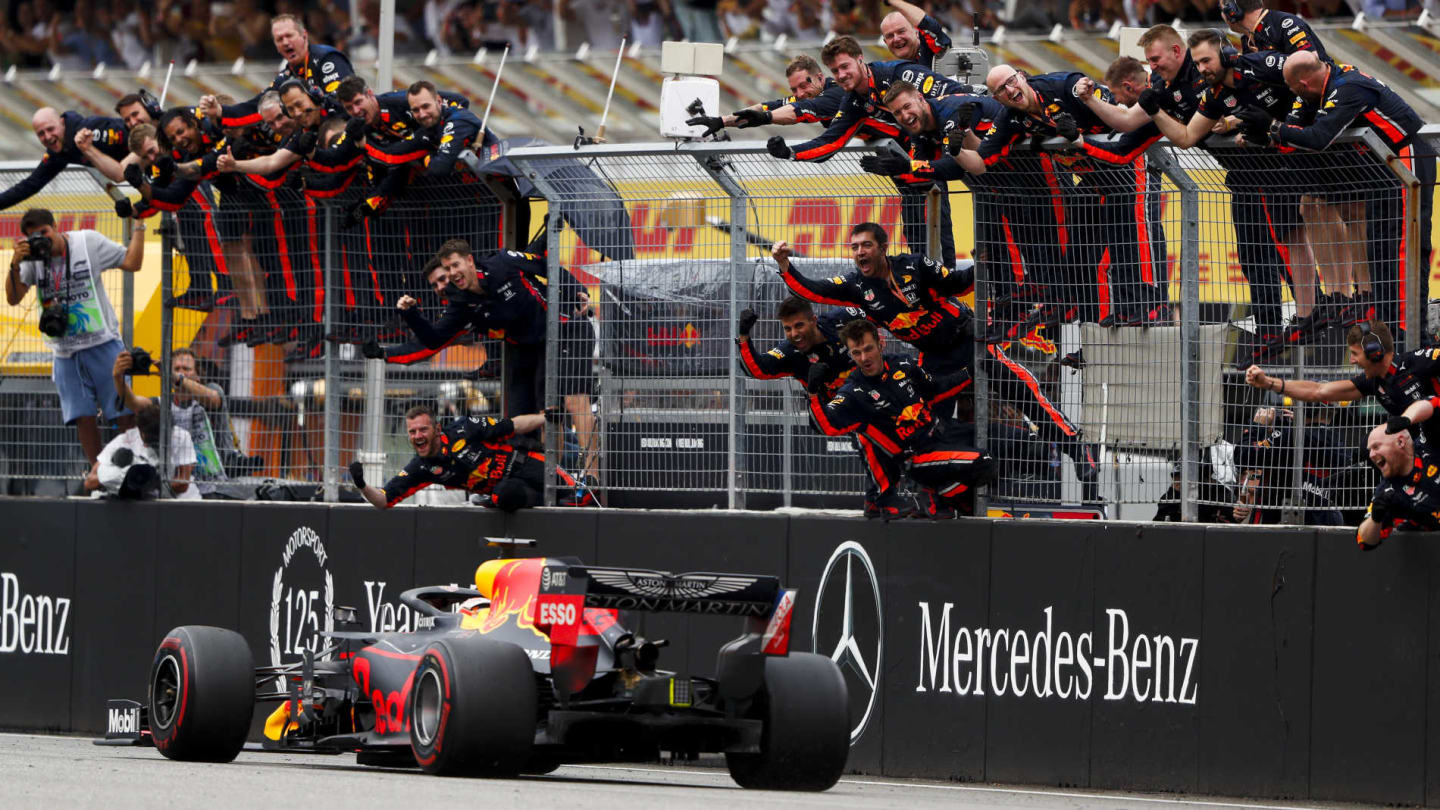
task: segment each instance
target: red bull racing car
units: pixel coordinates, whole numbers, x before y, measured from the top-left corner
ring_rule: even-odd
[[[837,782],[848,756],[849,730],[845,684],[837,666],[826,657],[788,650],[796,593],[771,576],[668,572],[584,565],[572,558],[493,559],[477,567],[474,589],[449,586],[411,588],[399,598],[421,617],[412,633],[352,631],[353,611],[337,607],[336,630],[326,634],[325,649],[291,665],[254,667],[248,642],[233,630],[183,625],[166,634],[153,659],[147,703],[114,699],[107,705],[110,744],[152,744],[171,760],[233,761],[246,742],[258,706],[269,706],[262,745],[269,749],[330,754],[356,752],[359,765],[412,766],[433,774],[497,776],[545,773],[565,763],[654,760],[666,751],[680,758],[722,752],[734,781],[747,788],[825,790]],[[662,643],[646,640],[621,624],[619,611],[660,611],[743,618],[743,633],[719,649],[714,677],[691,677],[658,668]]]

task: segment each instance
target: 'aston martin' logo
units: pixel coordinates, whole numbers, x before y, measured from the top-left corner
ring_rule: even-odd
[[[628,593],[646,597],[664,597],[684,599],[698,599],[742,591],[758,580],[754,577],[707,574],[684,574],[671,576],[645,571],[591,570],[590,575],[593,580]]]

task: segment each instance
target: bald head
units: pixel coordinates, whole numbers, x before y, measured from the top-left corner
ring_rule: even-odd
[[[1287,57],[1283,69],[1284,80],[1291,91],[1307,100],[1317,100],[1323,93],[1325,84],[1328,78],[1328,66],[1320,60],[1312,51],[1299,51]]]
[[[1370,433],[1367,440],[1367,449],[1368,457],[1384,478],[1393,478],[1406,474],[1412,469],[1414,461],[1412,436],[1405,430],[1393,434],[1387,433],[1387,426],[1382,424],[1375,427]]]
[[[986,83],[992,97],[1008,107],[1023,109],[1028,101],[1026,94],[1028,83],[1023,75],[1012,66],[1001,64],[991,69],[987,75]]]
[[[35,112],[32,118],[32,126],[37,138],[48,151],[55,153],[61,152],[63,145],[64,128],[60,113],[52,107],[43,107]]]
[[[881,21],[880,30],[882,38],[890,52],[898,59],[917,60],[920,54],[920,45],[918,32],[905,16],[897,11],[886,15]]]

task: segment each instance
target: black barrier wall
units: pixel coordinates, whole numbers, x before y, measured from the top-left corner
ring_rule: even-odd
[[[795,649],[813,649],[838,661],[850,690],[854,772],[1049,785],[1440,805],[1440,682],[1439,555],[1431,537],[1393,537],[1376,553],[1359,553],[1348,534],[1291,528],[1255,529],[1029,521],[882,524],[846,518],[729,513],[536,510],[509,517],[484,510],[257,504],[157,504],[9,499],[0,502],[0,670],[0,728],[99,733],[107,697],[143,698],[150,657],[162,633],[181,623],[235,627],[249,639],[256,663],[289,662],[320,643],[333,606],[352,606],[373,630],[404,629],[414,620],[397,595],[416,584],[471,583],[476,565],[496,555],[485,537],[537,538],[536,554],[679,571],[734,571],[777,574],[802,592],[792,628]],[[684,672],[710,675],[718,646],[739,629],[727,619],[647,615],[637,631],[673,642],[663,665]]]

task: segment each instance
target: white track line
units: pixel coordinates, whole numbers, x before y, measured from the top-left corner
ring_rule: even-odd
[[[1085,793],[1053,790],[938,784],[897,781],[892,782],[851,778],[841,778],[840,783],[895,788],[919,788],[923,789],[1007,794],[1080,799],[1105,799],[1121,801],[1188,805],[1192,806],[1234,808],[1238,810],[1314,810],[1320,805],[1294,805],[1260,804],[1175,798],[1145,797],[1109,792]],[[574,768],[665,774],[682,773],[696,775],[726,776],[723,772],[682,768],[647,768],[628,766],[587,765],[569,765]]]

